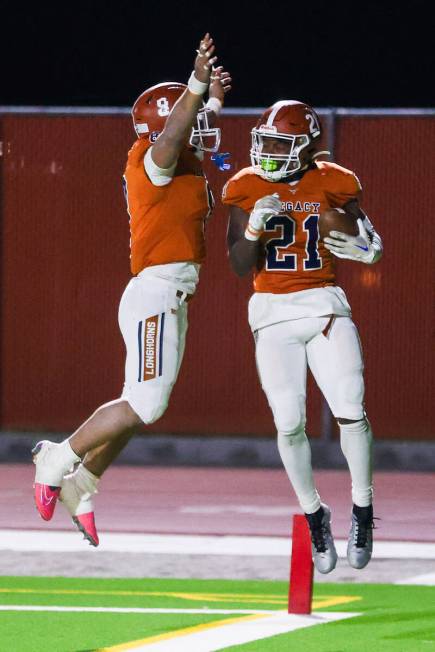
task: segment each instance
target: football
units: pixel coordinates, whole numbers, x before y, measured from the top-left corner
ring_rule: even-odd
[[[330,231],[339,231],[349,235],[355,236],[359,234],[357,219],[355,216],[341,208],[330,208],[320,214],[318,224],[320,240],[322,240],[329,235]]]

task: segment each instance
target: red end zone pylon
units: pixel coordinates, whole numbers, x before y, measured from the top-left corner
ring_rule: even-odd
[[[305,516],[301,515],[293,515],[292,549],[290,571],[289,595],[288,606],[288,613],[299,614],[310,614],[312,607],[313,575],[313,567],[311,543],[310,531]]]

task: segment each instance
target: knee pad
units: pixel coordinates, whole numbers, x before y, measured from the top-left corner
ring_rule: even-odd
[[[133,398],[128,398],[127,400],[131,407],[140,418],[144,424],[151,424],[158,420],[164,413],[167,407],[167,403],[159,406],[145,405],[140,401],[136,400]]]
[[[338,381],[334,405],[331,405],[335,418],[344,418],[357,421],[362,421],[365,417],[363,402],[364,398],[364,382],[362,374],[357,374],[347,375]]]
[[[278,431],[277,435],[277,439],[278,449],[282,446],[294,446],[302,443],[308,440],[307,438],[304,427],[303,427],[298,430],[290,432]]]
[[[278,433],[284,437],[296,437],[305,432],[305,417],[299,414],[294,416],[291,418],[287,418],[275,419],[275,421]]]
[[[122,395],[127,401],[136,414],[140,417],[144,424],[151,424],[158,420],[163,415],[167,408],[172,386],[169,388],[160,388],[154,392],[150,392],[148,388],[145,391],[142,387],[131,389]]]
[[[290,436],[299,434],[305,427],[306,419],[305,396],[290,395],[285,391],[268,393],[269,404],[272,410],[277,431],[286,435]]]

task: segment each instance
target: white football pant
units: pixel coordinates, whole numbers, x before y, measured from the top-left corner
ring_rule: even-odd
[[[183,297],[177,296],[177,288],[172,284],[160,278],[149,276],[131,278],[122,296],[119,308],[119,324],[126,347],[125,381],[122,396],[146,425],[152,423],[161,417],[166,410],[171,392],[176,380],[183,357],[187,327],[187,306]]]
[[[304,513],[312,513],[320,507],[320,500],[314,485],[311,464],[311,450],[305,433],[306,413],[306,385],[308,364],[334,416],[359,422],[340,427],[342,448],[348,462],[353,482],[353,501],[362,506],[370,504],[372,492],[371,469],[371,432],[366,419],[363,405],[364,391],[362,351],[356,327],[349,317],[334,317],[331,322],[329,317],[310,317],[280,322],[258,330],[256,334],[256,357],[259,376],[273,414],[278,434],[278,448],[288,475]]]

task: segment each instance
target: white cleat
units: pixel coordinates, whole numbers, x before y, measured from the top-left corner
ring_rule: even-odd
[[[350,566],[356,569],[361,569],[368,565],[372,555],[373,545],[373,511],[372,506],[361,508],[354,506],[351,518],[351,525],[348,542],[347,551],[347,558]]]
[[[35,478],[35,483],[57,487],[61,485],[62,479],[65,471],[63,467],[59,465],[57,454],[60,445],[56,443],[46,440],[44,440],[37,443],[32,450],[32,459],[36,467]]]
[[[315,567],[320,573],[325,574],[329,573],[335,568],[337,561],[337,555],[331,530],[331,511],[327,505],[321,503],[321,507],[313,514],[305,514],[310,529],[312,544],[312,550],[313,560]]]
[[[91,493],[81,486],[80,480],[77,471],[64,477],[62,483],[59,499],[64,505],[71,516],[73,522],[84,537],[92,546],[97,547],[99,544],[99,539],[95,523],[95,518],[93,502]]]

